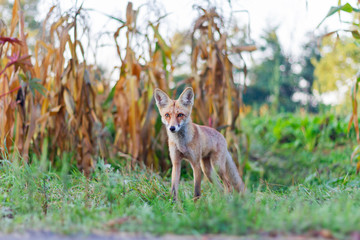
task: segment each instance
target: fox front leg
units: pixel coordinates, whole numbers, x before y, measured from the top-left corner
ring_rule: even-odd
[[[172,173],[171,188],[171,192],[173,201],[176,201],[178,196],[178,190],[180,181],[181,167],[181,159],[179,155],[176,151],[175,149],[171,149],[170,147],[170,155],[172,163]]]
[[[196,201],[200,198],[201,192],[201,177],[202,173],[201,170],[200,161],[196,163],[192,163],[191,165],[193,169],[194,181],[194,201]]]

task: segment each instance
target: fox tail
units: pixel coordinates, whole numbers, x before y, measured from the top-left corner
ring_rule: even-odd
[[[229,152],[227,153],[226,162],[226,170],[228,178],[230,182],[234,188],[237,192],[244,193],[245,191],[245,186],[241,178],[235,163],[234,162]]]

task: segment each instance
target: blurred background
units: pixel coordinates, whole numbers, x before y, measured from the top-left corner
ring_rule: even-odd
[[[193,116],[194,122],[216,128],[224,134],[241,173],[249,172],[249,177],[264,176],[264,168],[272,162],[261,158],[260,152],[293,151],[304,150],[310,152],[348,146],[348,156],[359,157],[354,149],[358,133],[357,112],[357,73],[359,65],[358,1],[343,2],[326,0],[308,1],[304,0],[250,1],[187,1],[177,2],[154,0],[132,1],[83,1],[2,0],[0,5],[1,37],[0,109],[1,113],[0,131],[1,155],[5,158],[21,157],[26,163],[45,156],[55,169],[65,162],[89,175],[99,158],[118,167],[146,166],[166,175],[171,166],[166,145],[166,135],[152,97],[154,88],[159,87],[175,98],[187,86],[192,86],[196,94]]]
[[[119,231],[126,236],[128,232],[152,234],[184,234],[197,236],[208,234],[243,235],[247,237],[292,238],[360,239],[359,189],[360,147],[358,112],[359,56],[360,52],[359,1],[325,0],[236,0],[167,1],[163,0],[120,1],[70,0],[0,0],[0,233],[19,232],[49,238],[55,233],[70,234],[70,239],[88,233],[99,235],[99,239]],[[167,136],[153,98],[154,88],[160,88],[176,99],[186,86],[194,88],[195,100],[192,116],[194,122],[215,128],[225,136],[229,150],[248,189],[245,195],[226,194],[204,179],[202,186],[202,196],[197,202],[193,201],[193,179],[190,165],[183,161],[178,203],[171,202],[171,163],[168,152]]]

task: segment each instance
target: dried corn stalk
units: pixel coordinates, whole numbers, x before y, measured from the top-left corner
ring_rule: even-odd
[[[218,127],[229,126],[234,130],[236,121],[238,119],[241,105],[241,92],[239,86],[234,84],[233,74],[234,68],[233,64],[230,60],[228,55],[230,51],[234,50],[239,53],[242,51],[255,50],[254,46],[248,47],[234,46],[228,49],[228,37],[224,30],[223,20],[214,8],[207,10],[200,8],[203,13],[195,22],[192,34],[192,57],[191,55],[192,76],[191,83],[196,92],[197,100],[195,103],[195,110],[198,120],[205,124],[218,128]]]
[[[34,54],[35,64],[31,63],[24,30],[24,19],[20,9],[19,0],[14,2],[13,16],[10,28],[10,37],[14,34],[16,25],[19,24],[18,37],[1,45],[1,54],[4,55],[9,52],[12,57],[8,59],[2,57],[2,66],[10,64],[0,76],[0,93],[6,93],[0,100],[0,111],[2,113],[0,145],[7,144],[3,152],[20,151],[25,161],[28,161],[30,145],[33,152],[39,154],[45,139],[49,139],[51,143],[50,148],[50,160],[53,162],[65,152],[76,152],[77,166],[88,175],[93,165],[93,157],[95,152],[95,146],[98,141],[96,131],[100,132],[102,128],[100,109],[96,104],[97,95],[93,87],[95,70],[86,64],[83,47],[77,37],[77,26],[81,11],[81,7],[75,14],[66,14],[51,24],[48,35],[45,31],[48,19],[52,13],[54,6],[50,11],[44,23],[42,38],[36,42]],[[69,52],[71,56],[70,60],[65,58],[65,52]],[[81,53],[81,58],[76,54]]]
[[[192,33],[192,53],[191,58],[192,76],[188,81],[194,89],[196,94],[196,99],[194,107],[194,116],[197,122],[200,122],[218,129],[226,128],[226,135],[231,151],[235,153],[234,156],[237,156],[237,148],[240,144],[240,135],[233,130],[241,130],[239,116],[242,105],[242,100],[241,89],[239,85],[234,83],[234,78],[233,73],[235,69],[233,62],[229,59],[229,54],[239,54],[242,60],[241,52],[246,51],[253,51],[257,48],[254,46],[231,46],[227,35],[225,29],[222,17],[217,13],[215,8],[208,10],[199,8],[203,14],[195,21],[194,27]],[[246,77],[246,65],[244,65],[243,72]]]
[[[87,65],[83,47],[77,35],[87,28],[79,23],[85,13],[81,8],[71,11],[51,21],[55,7],[51,8],[43,24],[42,35],[35,45],[33,58],[30,58],[19,1],[15,0],[12,20],[9,29],[0,20],[0,143],[2,157],[17,150],[27,162],[32,154],[42,155],[41,150],[49,141],[49,160],[53,163],[61,159],[61,155],[66,152],[74,153],[74,159],[80,169],[88,175],[94,164],[94,156],[108,157],[108,149],[131,160],[131,166],[140,163],[156,169],[166,170],[169,166],[168,154],[165,146],[166,134],[161,126],[160,118],[155,109],[152,94],[155,86],[169,92],[174,70],[172,59],[174,51],[159,33],[159,24],[148,23],[147,34],[140,33],[137,27],[137,18],[138,10],[134,10],[130,2],[126,10],[126,20],[114,33],[117,52],[121,62],[119,68],[119,78],[108,95],[108,85],[104,79],[95,77],[99,71],[95,66]],[[197,95],[194,111],[195,121],[215,127],[230,126],[234,129],[239,118],[239,110],[241,106],[241,91],[233,82],[233,65],[228,56],[228,41],[221,18],[214,9],[207,11],[202,8],[203,14],[196,20],[192,34],[192,77],[189,81]],[[110,140],[104,126],[105,121],[113,121],[115,128],[113,146],[104,143]],[[253,51],[254,47],[232,46],[230,51]],[[148,52],[140,52],[134,40],[143,39],[143,49]],[[237,138],[233,131],[228,131],[227,136],[230,142]],[[106,89],[101,94],[95,89],[96,85]],[[120,46],[121,40],[125,40],[126,44]]]
[[[159,163],[156,159],[154,144],[156,134],[154,126],[157,118],[157,114],[154,110],[154,102],[152,98],[152,92],[155,86],[164,89],[168,89],[168,83],[172,73],[167,71],[167,64],[171,65],[171,50],[159,33],[158,30],[158,25],[149,24],[154,35],[153,34],[152,43],[147,35],[148,42],[149,58],[146,63],[141,65],[139,62],[140,55],[133,50],[131,46],[131,40],[139,36],[136,26],[137,15],[138,11],[133,10],[131,2],[127,5],[126,18],[126,22],[118,28],[114,35],[118,54],[121,60],[120,73],[119,78],[114,88],[113,104],[116,108],[114,115],[114,121],[116,129],[116,134],[115,141],[116,151],[130,155],[132,166],[138,162],[142,162],[148,166],[159,167]],[[125,37],[126,35],[125,57],[122,56],[122,52],[117,40],[121,30],[126,30]],[[155,50],[152,46],[154,41],[156,45]]]

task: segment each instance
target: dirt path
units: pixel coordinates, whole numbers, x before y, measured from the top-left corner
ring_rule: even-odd
[[[173,235],[169,234],[161,236],[156,236],[143,234],[121,233],[111,234],[107,234],[73,235],[64,235],[56,234],[49,232],[38,232],[15,233],[9,234],[0,234],[0,240],[72,240],[76,239],[83,240],[119,240],[117,239],[125,240],[255,240],[259,239],[270,240],[289,240],[322,239],[326,238],[314,238],[303,236],[279,236],[275,237],[267,236],[241,236],[243,237],[235,236],[213,235],[190,236],[178,235]]]

